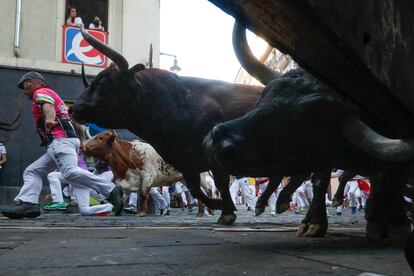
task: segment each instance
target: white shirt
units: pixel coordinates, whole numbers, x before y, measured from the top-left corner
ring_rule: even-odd
[[[82,24],[83,23],[81,18],[79,17],[75,17],[74,23],[70,22],[72,21],[67,22],[67,25],[72,26],[77,26]]]

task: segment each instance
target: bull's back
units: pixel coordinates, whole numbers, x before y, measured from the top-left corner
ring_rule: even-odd
[[[251,85],[235,84],[222,81],[212,80],[190,77],[182,77],[184,85],[190,90],[196,104],[200,110],[205,110],[204,105],[210,105],[215,104],[217,113],[219,110],[222,116],[222,120],[225,121],[241,117],[252,109],[258,101],[264,87]]]

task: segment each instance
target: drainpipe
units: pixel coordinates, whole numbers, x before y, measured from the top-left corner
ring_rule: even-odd
[[[14,55],[17,57],[21,56],[20,55],[20,37],[21,19],[21,0],[16,0],[16,8],[15,27],[14,48]]]

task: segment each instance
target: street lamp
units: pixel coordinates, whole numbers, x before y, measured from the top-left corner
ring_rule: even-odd
[[[181,71],[181,67],[178,66],[177,56],[176,55],[160,52],[160,56],[161,55],[169,56],[174,58],[174,59],[173,63],[174,62],[172,67],[170,67],[170,71],[177,73],[180,71]]]

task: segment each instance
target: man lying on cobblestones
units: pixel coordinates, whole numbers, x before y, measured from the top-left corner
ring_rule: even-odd
[[[80,145],[80,141],[76,135],[74,127],[64,103],[57,93],[45,85],[43,76],[37,72],[32,71],[23,75],[18,83],[18,88],[24,89],[24,93],[32,103],[32,111],[38,133],[42,142],[41,146],[47,146],[47,152],[26,168],[23,174],[24,184],[20,190],[19,194],[14,198],[14,205],[2,208],[2,214],[7,217],[12,219],[33,218],[37,217],[41,214],[38,202],[40,193],[42,189],[42,178],[55,169],[58,168],[65,180],[75,186],[95,189],[105,196],[114,207],[115,214],[120,215],[122,211],[122,191],[121,187],[117,187],[111,182],[88,171],[80,169],[77,164],[77,154]]]

